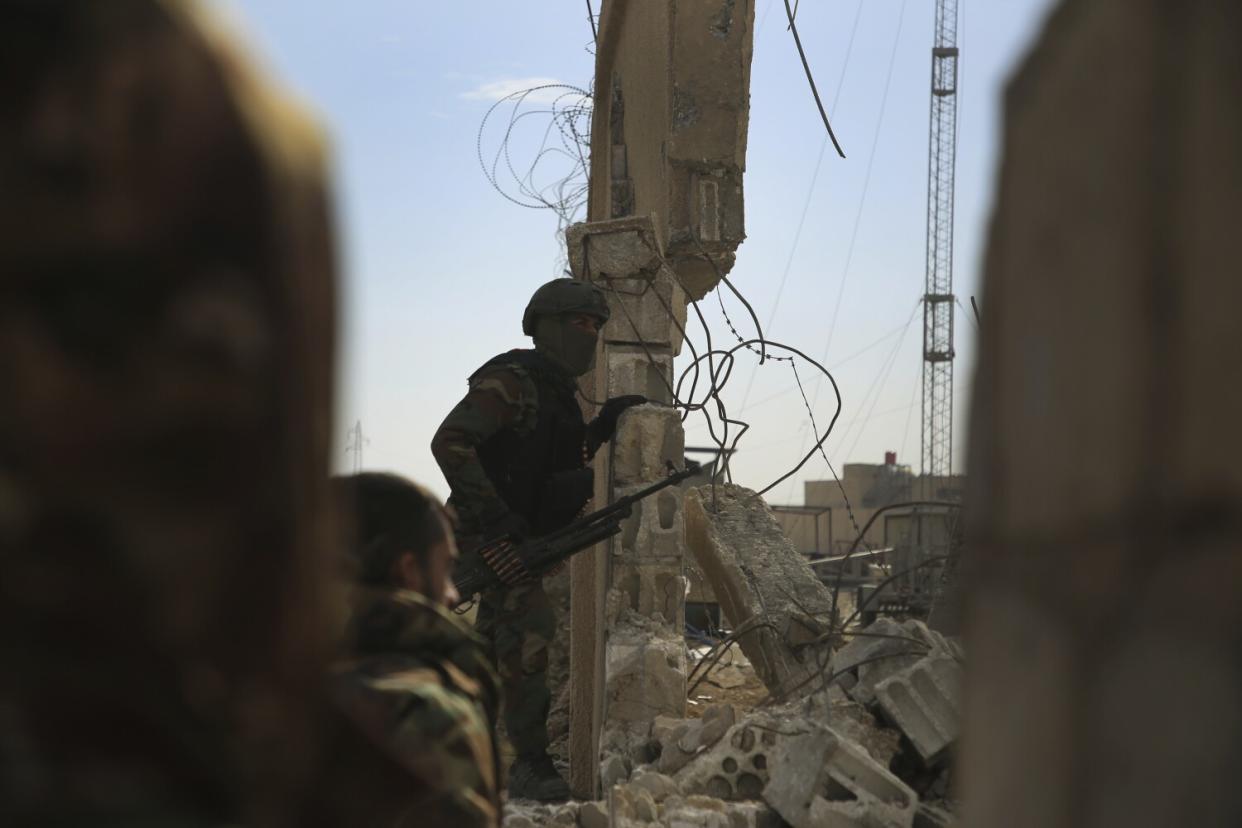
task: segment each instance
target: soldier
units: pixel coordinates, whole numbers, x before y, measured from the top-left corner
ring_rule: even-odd
[[[392,825],[498,826],[500,821],[499,768],[494,724],[499,704],[499,681],[491,668],[484,642],[445,608],[458,602],[450,577],[457,553],[447,512],[430,493],[404,479],[390,474],[366,473],[337,481],[338,490],[356,521],[350,552],[356,566],[357,589],[346,637],[348,659],[337,665],[332,682],[335,697],[345,712],[372,740],[413,774],[419,785]]]
[[[586,424],[576,398],[576,378],[592,370],[600,327],[609,319],[609,308],[601,291],[589,283],[559,278],[537,289],[523,314],[522,331],[534,339],[534,350],[513,350],[491,359],[469,377],[469,392],[448,415],[433,438],[431,449],[452,490],[450,503],[460,516],[462,548],[472,549],[479,541],[507,535],[517,540],[539,536],[567,525],[585,509],[593,490],[593,472],[587,465],[601,444],[612,438],[620,415],[627,408],[647,401],[639,395],[607,400],[594,420]],[[509,775],[509,797],[553,801],[568,798],[568,788],[548,756],[547,717],[551,703],[546,677],[549,644],[555,632],[555,617],[540,580],[485,592],[478,611],[478,629],[489,640],[504,687],[506,728],[517,755]]]

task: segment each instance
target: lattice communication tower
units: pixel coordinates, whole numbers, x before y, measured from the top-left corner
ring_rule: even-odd
[[[932,58],[928,202],[927,256],[925,284],[922,392],[922,473],[925,478],[951,475],[953,424],[954,296],[952,287],[955,165],[957,137],[958,21],[958,0],[937,0]]]

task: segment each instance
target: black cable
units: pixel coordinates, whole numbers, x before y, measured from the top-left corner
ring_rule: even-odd
[[[816,104],[828,134],[841,159],[846,157],[835,135],[823,106],[819,93],[806,57],[794,19],[794,14],[788,0],[783,0],[786,9],[789,26]]]

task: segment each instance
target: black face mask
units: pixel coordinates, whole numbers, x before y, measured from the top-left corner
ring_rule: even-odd
[[[567,315],[542,316],[537,321],[535,334],[533,338],[537,350],[543,353],[561,366],[573,377],[584,375],[594,367],[598,333],[586,331],[572,325]]]

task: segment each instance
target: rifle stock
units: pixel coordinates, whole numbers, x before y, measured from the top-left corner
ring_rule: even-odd
[[[688,463],[686,469],[678,471],[669,463],[670,474],[661,481],[620,499],[549,534],[514,545],[506,537],[489,540],[459,559],[459,565],[452,578],[463,601],[469,600],[475,593],[498,586],[510,585],[541,576],[573,555],[615,535],[621,531],[621,522],[632,514],[633,506],[648,496],[691,477],[700,471],[698,464]]]

